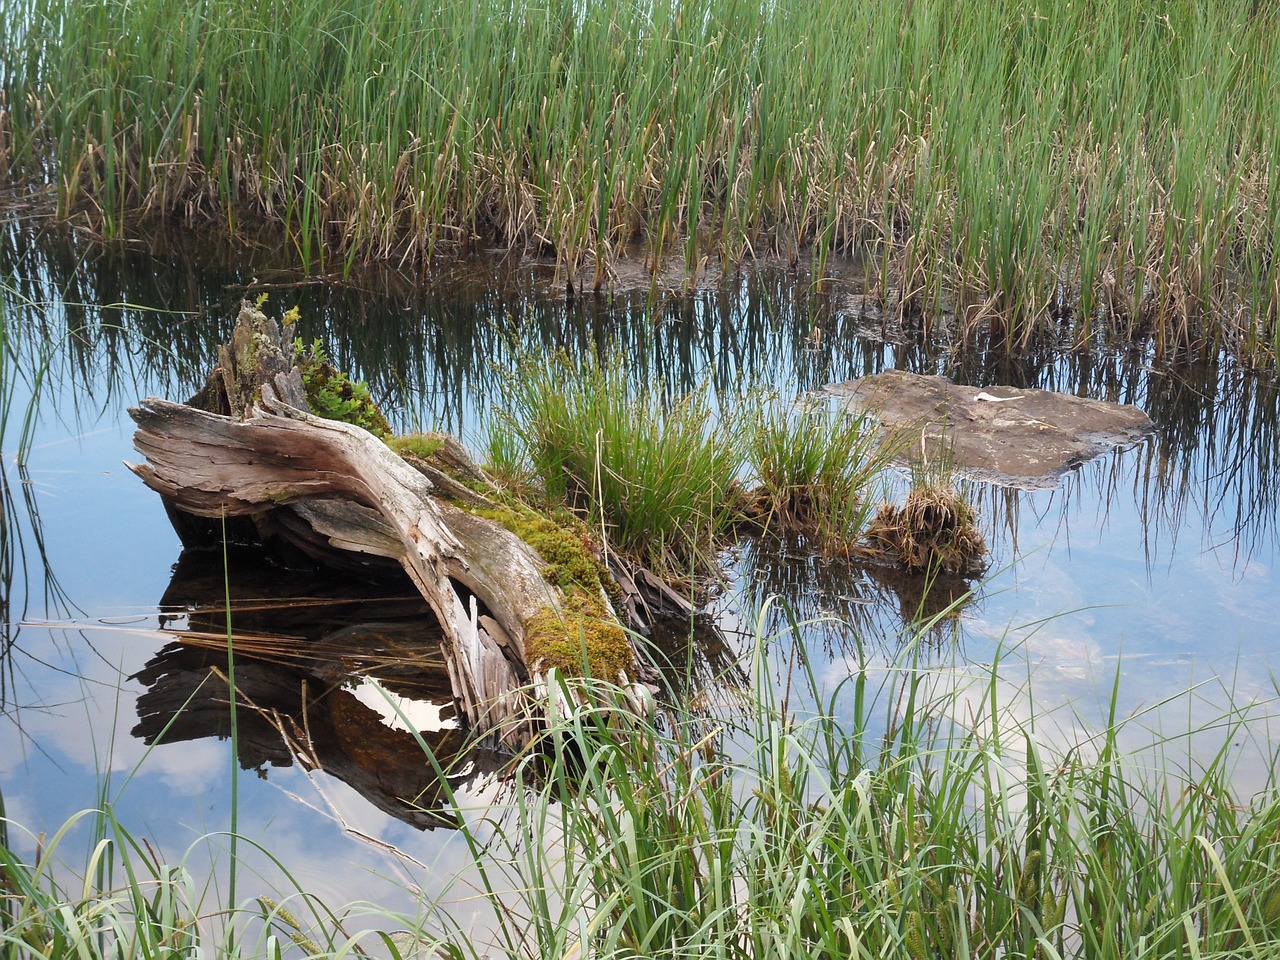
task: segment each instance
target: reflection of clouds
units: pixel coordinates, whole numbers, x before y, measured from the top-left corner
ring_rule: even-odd
[[[1169,788],[1176,792],[1179,782],[1199,779],[1199,772],[1218,761],[1234,793],[1242,802],[1266,786],[1272,774],[1270,764],[1280,744],[1280,694],[1263,653],[1241,658],[1225,673],[1218,663],[1146,653],[1124,654],[1097,625],[1106,619],[1106,611],[1091,611],[1093,616],[1064,615],[1027,628],[992,630],[989,623],[966,621],[971,639],[986,633],[990,638],[990,663],[968,661],[955,654],[949,663],[920,660],[918,699],[931,715],[952,722],[960,735],[972,736],[978,746],[990,747],[1004,779],[1002,789],[1015,799],[1021,795],[1026,776],[1028,739],[1045,765],[1097,762],[1105,742],[1113,695],[1116,699],[1115,741],[1123,763],[1135,776],[1169,778]],[[865,667],[872,734],[877,738],[895,709],[902,705],[901,686],[911,669],[903,660],[889,665],[872,658]],[[820,685],[827,694],[860,669],[852,658],[836,658],[823,666]],[[838,718],[848,723],[853,692],[849,687],[845,702],[836,704]]]
[[[39,709],[21,709],[0,736],[0,742],[22,735],[56,757],[60,764],[78,767],[80,775],[92,778],[105,773],[116,774],[133,770],[148,754],[147,746],[127,733],[136,721],[134,702],[140,687],[126,678],[146,662],[150,643],[138,633],[82,626],[75,629],[24,629],[23,640],[29,645],[40,642],[40,632],[49,636],[38,656],[47,663],[51,655],[63,654],[53,670],[38,664],[24,672],[33,691],[38,691],[42,705]],[[221,750],[213,746],[210,750],[156,748],[147,759],[148,770],[162,773],[173,787],[186,795],[198,794],[203,787],[192,779],[208,772]],[[5,751],[11,762],[0,761],[0,772],[10,774],[37,761],[29,749],[25,765],[19,752]]]

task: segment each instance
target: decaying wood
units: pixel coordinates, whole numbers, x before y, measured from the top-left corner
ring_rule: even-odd
[[[304,551],[331,549],[353,555],[400,562],[439,619],[450,677],[461,714],[476,732],[494,734],[506,746],[518,748],[527,743],[537,726],[537,707],[529,697],[547,678],[531,674],[523,646],[527,622],[540,611],[561,609],[561,592],[542,575],[546,565],[534,550],[499,524],[456,507],[436,483],[362,428],[318,417],[299,408],[306,400],[298,370],[285,360],[278,329],[247,304],[231,344],[223,350],[220,368],[195,401],[212,410],[150,397],[130,411],[137,425],[134,443],[146,462],[129,466],[179,514],[210,518],[250,517],[259,528],[272,527]],[[459,447],[448,454],[465,457]]]

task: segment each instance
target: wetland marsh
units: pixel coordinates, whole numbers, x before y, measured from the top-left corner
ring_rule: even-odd
[[[587,2],[4,0],[0,14],[0,960],[216,956],[501,957],[1267,957],[1280,949],[1277,637],[1280,491],[1280,33],[1275,6],[1246,0],[909,2]],[[645,399],[644,420],[694,402],[719,424],[749,420],[783,463],[798,427],[868,444],[864,430],[809,402],[827,386],[891,370],[942,376],[977,390],[1041,388],[1140,408],[1153,432],[1033,490],[962,481],[989,554],[985,574],[929,580],[815,546],[865,521],[866,502],[820,526],[670,556],[722,574],[697,613],[668,623],[650,639],[666,660],[651,720],[588,710],[554,712],[538,748],[514,757],[471,745],[456,720],[430,620],[407,579],[319,576],[240,549],[185,554],[161,503],[122,463],[136,460],[128,408],[146,397],[189,398],[213,366],[244,298],[297,311],[299,337],[366,384],[396,433],[444,430],[492,465],[519,469],[535,435],[496,431],[532,358],[591,359]],[[913,479],[907,466],[884,474],[888,496],[900,497]],[[793,497],[780,469],[770,503]]]

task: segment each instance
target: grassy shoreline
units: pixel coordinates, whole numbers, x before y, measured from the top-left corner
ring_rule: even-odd
[[[834,251],[868,257],[887,306],[909,313],[951,303],[964,323],[996,322],[1012,341],[1061,320],[1085,343],[1102,324],[1167,348],[1225,348],[1272,367],[1279,340],[1280,267],[1275,258],[1280,225],[1280,38],[1275,10],[1246,1],[1175,0],[1138,6],[1116,0],[877,3],[717,0],[643,5],[616,0],[462,3],[446,0],[385,4],[354,0],[327,3],[17,0],[5,6],[0,165],[11,178],[58,184],[63,215],[81,215],[109,234],[145,216],[226,222],[254,214],[283,223],[304,261],[349,263],[365,258],[424,263],[446,248],[489,243],[554,251],[569,276],[590,265],[603,284],[615,259],[642,240],[655,258],[678,253],[693,272],[706,256],[733,262],[765,251],[821,263]]]

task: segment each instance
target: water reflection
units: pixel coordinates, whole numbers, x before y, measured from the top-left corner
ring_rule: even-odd
[[[254,552],[237,552],[226,567],[214,552],[186,551],[161,602],[161,623],[177,641],[165,644],[134,677],[146,688],[137,701],[138,722],[132,733],[149,744],[230,737],[227,637],[234,638],[239,763],[266,778],[270,768],[297,764],[307,771],[321,770],[352,786],[378,809],[421,829],[457,823],[445,810],[447,793],[417,737],[421,736],[448,781],[449,791],[461,790],[497,768],[498,758],[472,747],[453,721],[453,701],[440,644],[442,637],[432,612],[405,577],[373,584],[300,572],[269,563]]]
[[[783,603],[769,607],[765,628],[768,634],[783,633],[791,623],[803,623],[806,642],[818,644],[827,657],[858,659],[868,645],[880,647],[891,658],[899,646],[912,641],[924,648],[953,651],[959,638],[958,622],[961,612],[977,599],[978,585],[959,577],[915,575],[880,564],[848,558],[819,556],[800,539],[751,538],[742,540],[733,569],[740,581],[736,599],[745,609],[763,609],[771,597],[785,598]]]
[[[10,278],[5,311],[22,317],[9,334],[29,366],[45,364],[45,377],[56,386],[58,414],[83,425],[147,393],[187,397],[199,384],[230,329],[240,297],[263,290],[277,309],[300,305],[302,337],[322,339],[337,363],[363,377],[403,428],[442,427],[478,444],[491,406],[500,401],[502,379],[520,355],[557,349],[624,354],[636,378],[676,393],[709,378],[724,399],[752,390],[789,384],[796,392],[897,367],[980,386],[1038,387],[1137,405],[1151,415],[1157,436],[1139,465],[1118,466],[1098,496],[1131,498],[1147,528],[1143,550],[1154,558],[1172,543],[1189,510],[1198,511],[1218,541],[1230,539],[1243,559],[1276,536],[1280,393],[1275,382],[1258,378],[1228,361],[1160,364],[1140,350],[1060,352],[1052,342],[1034,345],[1014,357],[1001,348],[972,341],[949,345],[918,330],[892,329],[864,313],[853,266],[818,285],[802,274],[777,268],[729,275],[720,287],[685,294],[638,288],[569,300],[550,287],[550,266],[511,258],[473,261],[445,269],[419,284],[391,272],[336,284],[298,280],[265,244],[229,252],[214,245],[101,246],[62,236],[8,229],[0,241],[0,273]],[[1018,505],[1007,502],[996,514],[1016,514]]]

